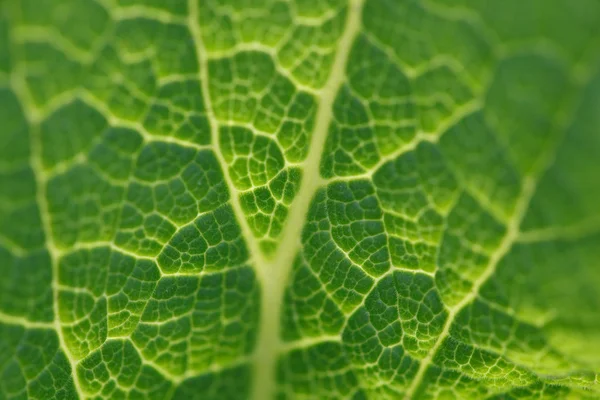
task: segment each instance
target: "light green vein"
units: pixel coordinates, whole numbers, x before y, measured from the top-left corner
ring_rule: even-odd
[[[319,92],[319,104],[316,116],[316,121],[307,158],[304,162],[304,174],[299,191],[292,205],[289,217],[283,232],[281,241],[276,254],[270,263],[257,266],[262,287],[261,318],[254,370],[254,378],[252,398],[258,400],[274,398],[276,386],[275,376],[281,342],[280,334],[281,314],[284,293],[293,262],[301,244],[301,233],[311,201],[316,191],[323,183],[319,173],[320,160],[324,149],[327,135],[332,118],[332,109],[335,98],[346,77],[346,67],[352,45],[360,29],[363,0],[352,0],[349,5],[345,29],[340,39],[330,75],[325,85]]]
[[[254,265],[264,264],[265,262],[260,249],[248,224],[240,203],[237,191],[229,175],[227,164],[220,147],[219,134],[219,124],[215,116],[211,101],[209,88],[208,53],[203,41],[202,34],[199,23],[199,13],[198,0],[188,0],[189,13],[188,23],[196,49],[197,60],[199,67],[199,76],[206,113],[210,123],[211,135],[211,139],[215,155],[223,171],[223,177],[226,182],[230,196],[230,202],[237,220],[241,228],[242,232],[250,251],[251,260]]]
[[[58,266],[59,252],[53,240],[48,203],[45,196],[47,178],[44,174],[42,162],[42,146],[39,128],[39,123],[42,119],[34,106],[27,89],[21,63],[11,76],[11,87],[17,95],[22,106],[24,114],[30,127],[30,161],[36,184],[36,201],[39,208],[41,223],[45,238],[45,245],[50,255],[52,271],[52,283],[54,320],[52,325],[57,335],[60,347],[68,360],[75,389],[79,398],[84,398],[76,371],[76,363],[69,351],[62,332],[58,302],[59,291],[58,286]],[[20,60],[22,55],[16,45],[10,49],[15,59]]]

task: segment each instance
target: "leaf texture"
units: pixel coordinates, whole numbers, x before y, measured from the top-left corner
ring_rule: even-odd
[[[22,0],[0,2],[0,399],[591,399],[600,397],[600,7],[598,0],[57,0]]]

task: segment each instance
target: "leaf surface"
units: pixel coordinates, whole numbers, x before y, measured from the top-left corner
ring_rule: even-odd
[[[596,0],[517,1],[381,0],[23,0],[0,5],[0,399],[448,399],[595,398],[600,396],[600,207],[600,3]]]

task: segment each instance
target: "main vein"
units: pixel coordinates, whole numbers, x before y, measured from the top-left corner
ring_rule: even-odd
[[[224,175],[231,195],[231,203],[251,253],[251,258],[261,285],[261,306],[258,339],[253,358],[253,374],[252,399],[268,399],[274,397],[275,391],[276,366],[281,347],[280,330],[281,311],[286,282],[291,271],[295,256],[300,248],[302,228],[313,196],[322,183],[319,173],[320,158],[324,148],[328,131],[332,118],[332,108],[336,96],[345,79],[346,67],[353,41],[359,32],[363,0],[350,0],[344,32],[340,38],[331,73],[324,87],[318,92],[319,102],[314,129],[307,157],[303,163],[303,179],[282,234],[277,252],[271,260],[264,257],[251,231],[238,199],[236,190],[226,170],[227,166],[219,145],[219,126],[212,109],[209,88],[208,54],[202,38],[197,0],[189,0],[189,26],[196,44],[200,71],[200,77],[206,111],[211,121],[212,139],[216,155],[222,167],[225,171]]]
[[[319,167],[333,113],[333,103],[338,92],[345,80],[347,63],[352,45],[360,29],[363,0],[350,0],[345,28],[339,41],[330,76],[319,94],[319,104],[316,116],[316,120],[307,157],[304,162],[304,171],[301,185],[293,204],[276,254],[272,261],[257,267],[262,286],[261,319],[254,371],[253,398],[257,400],[274,398],[275,384],[277,362],[282,345],[281,340],[281,314],[285,289],[294,261],[301,244],[301,234],[312,198],[322,184]]]

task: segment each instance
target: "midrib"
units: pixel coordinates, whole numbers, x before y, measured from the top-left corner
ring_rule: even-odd
[[[255,351],[256,357],[253,370],[254,376],[252,398],[258,400],[274,398],[276,386],[276,368],[282,346],[281,333],[281,314],[284,298],[284,294],[293,264],[301,245],[301,234],[311,202],[316,192],[323,185],[320,173],[320,163],[333,113],[333,105],[336,96],[345,79],[346,67],[353,42],[360,29],[363,0],[350,0],[345,28],[339,41],[330,76],[320,93],[315,125],[312,136],[309,151],[304,163],[302,182],[288,217],[277,252],[273,260],[257,267],[258,274],[262,285],[261,317],[258,343]]]
[[[259,330],[259,339],[257,344],[255,365],[253,369],[254,377],[252,398],[258,400],[274,398],[276,386],[276,367],[282,346],[281,333],[281,315],[286,285],[290,276],[293,264],[301,245],[301,235],[310,204],[316,191],[323,185],[320,173],[320,163],[333,113],[333,105],[336,96],[345,79],[346,67],[352,45],[361,25],[361,15],[363,0],[350,0],[345,28],[340,39],[329,78],[320,92],[316,121],[307,157],[304,163],[302,182],[288,217],[277,252],[273,260],[257,267],[258,274],[262,285],[261,320]]]
[[[301,244],[301,233],[312,198],[322,183],[319,172],[320,159],[325,145],[328,129],[332,119],[332,110],[336,95],[345,79],[346,66],[352,45],[361,25],[361,13],[363,0],[350,0],[345,28],[339,41],[330,75],[325,85],[319,92],[319,103],[316,115],[316,120],[307,157],[303,163],[303,175],[300,188],[293,203],[275,255],[270,259],[265,258],[251,232],[236,195],[236,191],[226,171],[226,164],[220,151],[218,139],[218,124],[214,117],[208,89],[207,53],[203,43],[199,25],[197,0],[190,0],[190,28],[198,49],[202,89],[207,112],[212,119],[212,137],[218,158],[225,171],[224,175],[231,193],[231,202],[238,221],[246,238],[252,257],[252,261],[261,285],[261,303],[258,339],[254,354],[252,398],[258,400],[274,398],[276,386],[276,367],[282,345],[280,323],[285,287],[292,269],[293,263]]]

